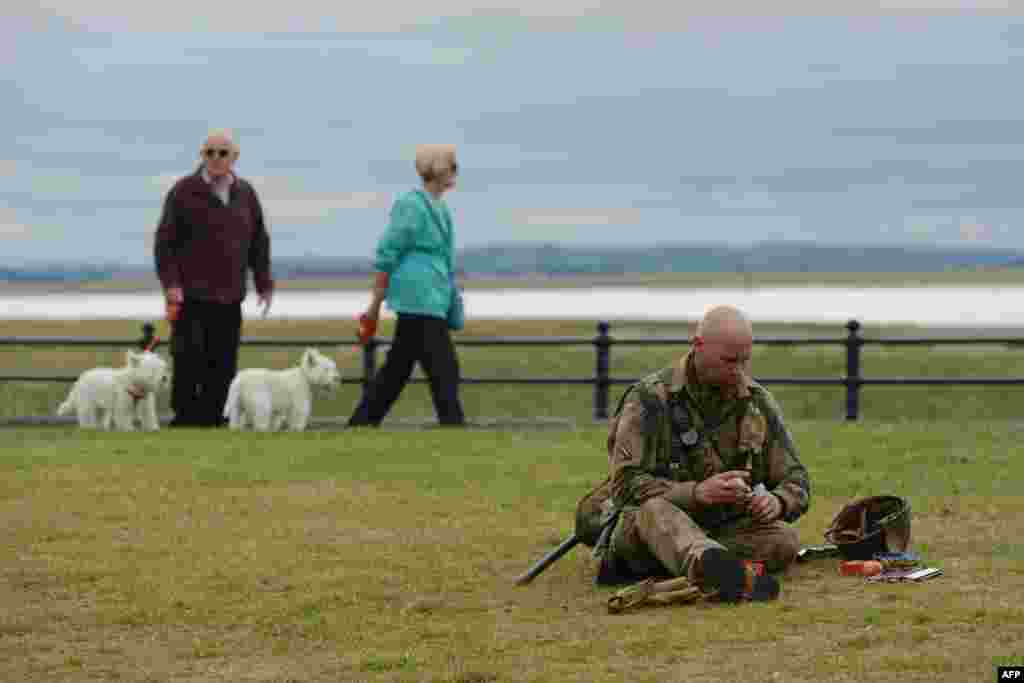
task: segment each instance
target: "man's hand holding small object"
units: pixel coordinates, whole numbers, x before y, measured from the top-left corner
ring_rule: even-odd
[[[700,482],[695,490],[695,496],[700,504],[705,505],[726,504],[744,502],[751,491],[747,483],[750,473],[742,470],[734,470],[717,474]]]
[[[776,496],[769,493],[763,483],[759,483],[754,488],[749,495],[748,502],[748,509],[752,517],[757,521],[763,523],[767,523],[776,520],[781,516],[782,510],[782,506],[780,501]]]

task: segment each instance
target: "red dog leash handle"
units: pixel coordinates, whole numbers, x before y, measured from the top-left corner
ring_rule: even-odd
[[[368,343],[371,338],[376,334],[377,328],[377,320],[370,319],[364,312],[358,317],[359,327],[358,333],[359,343],[364,346]]]

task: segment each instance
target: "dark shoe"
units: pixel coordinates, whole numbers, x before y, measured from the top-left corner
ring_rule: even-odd
[[[777,599],[781,589],[780,584],[776,578],[767,574],[760,576],[754,576],[752,588],[746,597],[752,601],[768,601]]]
[[[741,599],[746,580],[746,572],[742,563],[730,553],[720,548],[710,548],[703,553],[700,558],[700,579],[699,583],[702,591],[706,593],[717,592],[719,599],[728,602],[735,602]]]
[[[596,575],[594,581],[595,585],[600,586],[617,586],[629,583],[634,580],[631,574],[616,558],[614,554],[610,549],[606,549],[600,558]]]
[[[749,571],[737,557],[728,551],[718,548],[712,548],[705,551],[700,558],[701,577],[700,582],[701,590],[707,593],[717,591],[720,600],[726,602],[737,602],[745,598],[750,600],[765,601],[777,598],[780,591],[779,582],[773,577],[768,575],[758,576]]]

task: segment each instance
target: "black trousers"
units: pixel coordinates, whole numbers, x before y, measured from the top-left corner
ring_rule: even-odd
[[[241,304],[225,304],[186,299],[179,317],[173,327],[171,346],[173,369],[171,404],[174,416],[170,426],[219,426],[225,423],[223,412],[229,386],[237,371],[242,319]]]
[[[379,425],[401,393],[411,376],[415,363],[419,361],[428,378],[431,395],[439,422],[443,425],[464,425],[465,419],[459,396],[460,369],[446,319],[422,315],[398,314],[396,331],[384,365],[374,378],[349,421],[349,426]]]

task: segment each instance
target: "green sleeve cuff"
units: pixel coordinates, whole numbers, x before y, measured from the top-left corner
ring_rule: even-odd
[[[795,519],[790,517],[790,512],[799,509],[797,501],[792,500],[787,492],[781,487],[770,492],[779,500],[782,506],[782,511],[778,518],[784,521],[791,522]]]
[[[690,512],[696,511],[699,506],[695,496],[695,489],[698,482],[692,481],[674,482],[669,490],[662,496],[667,500],[685,511]]]

